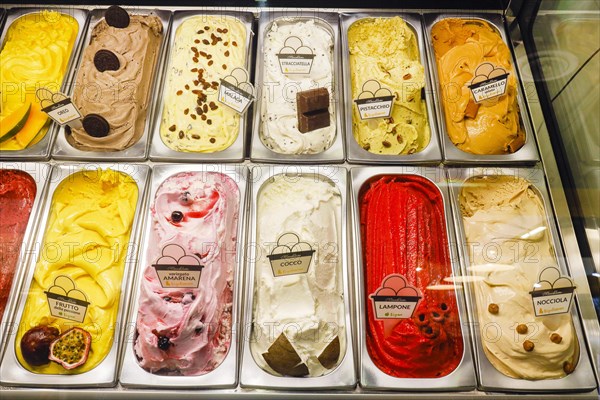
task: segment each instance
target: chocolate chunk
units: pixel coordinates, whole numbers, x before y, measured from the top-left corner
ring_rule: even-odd
[[[298,130],[302,133],[310,132],[311,131],[329,126],[330,124],[330,115],[327,109],[319,111],[299,114],[298,119]]]
[[[110,127],[109,123],[101,116],[97,114],[89,114],[84,117],[82,122],[84,130],[91,136],[96,138],[105,137],[109,134]]]
[[[299,92],[296,94],[296,98],[298,113],[303,113],[302,114],[319,110],[327,109],[329,106],[329,91],[325,88],[320,88]]]
[[[262,354],[263,357],[269,366],[275,371],[282,375],[298,377],[308,375],[309,371],[305,363],[301,363],[301,359],[283,332],[269,348],[267,352]]]
[[[115,54],[109,50],[102,49],[96,52],[95,56],[93,61],[96,68],[99,72],[110,71],[115,71],[120,68],[120,64],[119,60]]]
[[[129,26],[130,20],[129,13],[128,15],[127,11],[120,7],[115,5],[113,5],[106,10],[105,15],[105,19],[108,25],[112,26],[116,28],[125,28]]]
[[[318,357],[319,362],[327,369],[331,369],[337,365],[337,362],[340,355],[340,343],[339,338],[337,335],[327,346]]]

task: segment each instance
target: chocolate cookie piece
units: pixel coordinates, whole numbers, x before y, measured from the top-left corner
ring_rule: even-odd
[[[305,133],[329,126],[330,124],[330,115],[327,109],[304,113],[298,115],[298,129],[301,133]]]
[[[327,88],[319,88],[296,93],[296,99],[298,126],[298,130],[302,133],[306,133],[318,129],[326,127],[330,125],[330,118],[328,109],[329,103],[329,93]]]
[[[115,71],[120,68],[120,64],[119,60],[115,54],[109,50],[103,49],[98,51],[97,51],[94,57],[94,64],[96,68],[99,72],[103,72],[108,70],[111,71]]]
[[[89,114],[84,117],[82,124],[84,129],[90,136],[98,138],[102,137],[106,137],[109,133],[110,127],[107,121],[101,116],[97,114]]]
[[[106,10],[105,15],[105,19],[108,25],[112,26],[116,28],[125,28],[129,26],[130,20],[129,13],[128,15],[127,11],[120,7],[115,5],[113,5]]]

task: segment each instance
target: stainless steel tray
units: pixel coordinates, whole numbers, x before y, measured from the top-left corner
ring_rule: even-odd
[[[471,325],[478,370],[479,389],[489,391],[516,392],[575,392],[588,391],[595,388],[596,384],[580,323],[579,313],[576,307],[572,307],[571,314],[579,345],[579,360],[574,372],[561,379],[531,380],[510,378],[497,370],[489,361],[485,353],[479,328],[476,300],[472,280],[465,279],[469,313],[472,319]],[[550,240],[553,245],[558,266],[562,272],[568,274],[567,261],[563,253],[554,219],[551,212],[550,202],[545,183],[543,170],[539,168],[528,168],[514,169],[486,167],[488,168],[454,169],[447,169],[448,181],[453,183],[451,187],[451,199],[457,237],[462,246],[458,245],[461,264],[462,277],[469,277],[469,266],[471,265],[468,253],[469,244],[466,242],[463,222],[460,209],[459,196],[464,183],[471,177],[482,176],[507,175],[520,177],[532,183],[540,196],[546,212],[546,220],[550,233]]]
[[[250,112],[240,115],[240,125],[237,137],[232,145],[221,151],[209,153],[189,152],[177,151],[166,146],[160,135],[160,128],[164,104],[164,95],[163,90],[165,90],[171,65],[172,51],[178,27],[190,17],[206,15],[221,15],[234,17],[246,26],[246,49],[247,53],[245,66],[247,71],[251,74],[254,54],[252,44],[253,34],[252,27],[254,19],[254,14],[243,11],[211,10],[181,11],[175,11],[173,17],[173,24],[169,38],[169,53],[165,58],[162,68],[161,90],[157,95],[156,107],[152,129],[152,141],[150,153],[150,158],[154,161],[189,162],[238,162],[243,161],[245,153],[245,135],[246,129],[249,124]]]
[[[150,129],[153,119],[153,113],[159,87],[158,82],[161,73],[166,51],[166,38],[169,32],[172,11],[153,9],[143,9],[136,7],[125,7],[132,15],[156,15],[162,20],[163,32],[157,56],[156,65],[150,79],[148,90],[148,108],[144,111],[146,115],[143,134],[137,142],[124,150],[116,151],[90,151],[77,149],[69,143],[66,137],[67,133],[66,126],[60,126],[52,154],[53,158],[61,160],[73,160],[82,161],[86,160],[103,161],[109,160],[114,161],[141,161],[146,160],[150,141],[149,136]],[[80,69],[83,59],[83,53],[91,41],[93,30],[99,22],[103,20],[106,9],[96,9],[90,12],[89,23],[85,37],[84,44],[78,59],[76,71]],[[68,89],[70,97],[75,89],[78,73],[73,73],[72,82]]]
[[[133,271],[132,267],[137,257],[138,247],[133,245],[138,237],[141,216],[144,212],[147,180],[150,170],[148,166],[132,164],[120,164],[61,164],[53,168],[48,187],[48,198],[39,217],[44,217],[38,227],[35,241],[37,245],[31,253],[23,276],[26,280],[18,297],[18,310],[15,315],[15,325],[19,324],[21,319],[38,258],[42,255],[41,248],[48,225],[48,217],[51,211],[52,198],[58,185],[74,173],[84,170],[96,170],[100,168],[107,168],[127,174],[135,181],[138,187],[138,198],[136,204],[136,212],[131,229],[129,247],[126,255],[118,309],[115,328],[122,326],[126,315],[130,298],[131,275]],[[0,380],[3,385],[12,386],[69,387],[106,387],[115,386],[117,377],[116,373],[118,357],[121,344],[123,340],[123,329],[115,329],[113,343],[106,357],[94,368],[87,372],[75,375],[43,375],[34,373],[27,370],[21,365],[16,356],[15,349],[16,334],[11,334],[7,343],[7,350],[0,366]]]
[[[430,64],[429,69],[434,86],[434,97],[439,129],[444,151],[444,163],[457,165],[464,164],[533,164],[539,160],[539,154],[537,149],[535,133],[525,101],[522,81],[514,55],[512,44],[504,28],[504,17],[500,14],[488,14],[476,13],[464,14],[428,13],[424,15],[424,29],[427,36],[427,48]],[[517,101],[520,112],[520,117],[525,133],[525,143],[516,153],[501,155],[477,155],[465,152],[461,150],[453,144],[447,133],[444,109],[442,103],[437,66],[431,35],[431,29],[436,23],[447,18],[460,18],[472,20],[480,20],[488,22],[491,26],[496,28],[500,36],[510,49],[512,66],[517,78]]]
[[[453,238],[453,229],[447,183],[443,169],[432,167],[427,168],[412,166],[414,167],[363,167],[351,169],[352,192],[353,242],[354,275],[356,280],[357,308],[356,320],[360,330],[358,338],[358,347],[360,351],[360,382],[362,387],[370,389],[389,390],[415,390],[415,388],[426,387],[428,391],[452,391],[469,390],[475,387],[476,380],[471,350],[469,329],[467,329],[468,319],[461,285],[454,283],[454,288],[463,339],[463,356],[457,368],[446,376],[438,378],[397,378],[386,374],[377,367],[370,358],[366,346],[366,311],[363,266],[363,258],[360,234],[359,194],[364,185],[377,177],[385,175],[414,175],[426,178],[440,191],[443,201],[449,253],[453,275],[457,275],[459,268],[457,261],[455,244]]]
[[[48,181],[52,168],[50,164],[15,162],[0,162],[0,170],[18,170],[26,173],[35,181],[36,187],[36,192],[28,220],[27,226],[22,239],[18,259],[15,265],[15,270],[12,282],[12,286],[8,288],[9,292],[8,297],[3,316],[0,317],[0,360],[4,353],[6,335],[12,335],[14,327],[13,322],[13,316],[16,306],[16,301],[23,282],[23,276],[33,244],[38,220],[38,213],[45,200]]]
[[[347,207],[347,172],[345,168],[334,166],[255,166],[252,171],[252,183],[250,211],[249,234],[248,270],[245,293],[246,303],[244,322],[245,328],[241,369],[241,387],[299,390],[304,389],[346,389],[353,388],[356,384],[352,327],[350,311],[351,287],[349,280],[351,275],[347,256],[347,221],[345,211]],[[345,324],[345,354],[337,366],[328,373],[318,377],[303,377],[299,378],[278,376],[272,375],[258,366],[253,357],[250,347],[250,343],[252,331],[256,264],[258,253],[264,244],[258,243],[257,232],[257,199],[263,187],[277,175],[287,175],[291,178],[303,176],[312,177],[316,180],[330,183],[338,189],[341,197],[341,249],[339,253],[341,257],[342,288],[344,292]]]
[[[247,197],[248,168],[242,165],[226,165],[200,164],[198,165],[161,165],[154,167],[151,187],[149,193],[149,205],[153,202],[157,191],[165,180],[181,172],[216,173],[223,177],[231,178],[237,185],[239,191],[238,222],[236,229],[236,249],[235,264],[233,268],[233,297],[231,342],[229,350],[223,362],[212,371],[203,375],[189,376],[169,376],[153,374],[140,367],[133,348],[135,342],[137,314],[139,309],[140,289],[146,267],[151,264],[148,252],[151,246],[150,237],[152,230],[152,221],[149,207],[147,214],[145,232],[141,240],[143,244],[143,253],[137,266],[134,281],[131,307],[127,323],[128,331],[123,349],[123,361],[120,373],[120,382],[127,387],[213,388],[235,387],[238,381],[239,342],[242,337],[241,332],[240,314],[242,297],[242,276],[244,269],[244,261]],[[231,250],[223,248],[226,252]]]
[[[442,154],[434,110],[434,100],[432,96],[432,90],[433,86],[430,80],[429,65],[427,58],[426,46],[423,34],[422,24],[420,15],[394,12],[366,12],[347,14],[341,14],[343,54],[343,66],[345,109],[345,120],[347,155],[348,163],[387,164],[439,164],[442,159]],[[424,99],[430,131],[430,142],[423,150],[417,153],[404,155],[385,155],[372,153],[359,146],[353,134],[353,115],[354,107],[349,59],[349,45],[347,35],[348,31],[352,24],[361,19],[370,19],[378,17],[389,18],[395,16],[401,17],[411,29],[417,39],[421,63],[425,70],[425,84],[424,89],[425,95]]]
[[[66,93],[74,75],[76,61],[78,58],[82,44],[82,38],[87,28],[88,22],[88,11],[83,9],[75,8],[71,7],[53,8],[47,8],[73,17],[79,23],[79,29],[70,55],[61,86],[61,92]],[[51,150],[59,125],[50,119],[45,136],[36,144],[22,150],[8,151],[0,151],[0,159],[6,160],[15,159],[40,160],[46,160],[50,158]],[[34,8],[16,8],[10,9],[7,13],[4,29],[0,38],[1,48],[4,46],[5,36],[12,23],[17,19],[26,15],[43,11],[45,9],[36,7]]]
[[[330,12],[305,12],[300,11],[291,17],[289,12],[279,11],[273,12],[261,12],[258,25],[258,38],[256,68],[256,86],[261,89],[261,95],[254,104],[254,117],[251,150],[251,160],[258,162],[291,163],[342,163],[345,157],[342,118],[343,107],[341,61],[340,59],[339,14]],[[263,102],[267,101],[265,96],[269,95],[269,90],[265,89],[264,44],[264,39],[274,23],[283,24],[293,24],[297,22],[303,22],[313,20],[315,24],[327,30],[331,35],[333,42],[332,55],[333,59],[332,76],[333,84],[331,98],[332,102],[330,106],[335,114],[336,128],[335,136],[330,147],[320,153],[312,154],[285,154],[276,152],[266,146],[261,138],[262,124],[261,117]]]

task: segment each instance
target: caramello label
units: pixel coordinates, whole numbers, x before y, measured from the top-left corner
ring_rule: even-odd
[[[422,298],[420,291],[415,287],[408,284],[405,277],[399,274],[390,274],[383,279],[380,287],[373,293],[369,294],[373,308],[375,320],[403,319],[411,318],[418,304]]]
[[[362,85],[362,90],[357,99],[354,100],[358,109],[361,120],[365,120],[379,118],[390,118],[392,111],[395,97],[389,89],[382,87],[378,81],[374,80],[369,80]]]
[[[281,72],[286,75],[291,74],[310,74],[315,56],[315,55],[310,47],[304,45],[301,39],[295,36],[290,36],[285,40],[284,45],[277,55],[279,61]]]
[[[90,303],[86,295],[81,290],[77,289],[75,284],[71,278],[67,276],[61,275],[55,278],[54,283],[45,293],[47,297],[47,302],[52,316],[54,317],[81,323],[84,321],[87,310]]]
[[[204,267],[198,257],[194,255],[187,254],[183,248],[175,244],[170,244],[163,247],[162,252],[162,256],[158,258],[152,266],[156,271],[160,283],[163,288],[198,288],[202,271]]]
[[[576,288],[571,279],[565,276],[561,276],[560,271],[555,267],[548,267],[543,270],[539,276],[538,282],[534,285],[534,289],[530,292],[534,309],[535,315],[539,317],[544,316],[569,313],[573,297],[574,292]]]
[[[278,238],[276,246],[268,257],[275,277],[297,274],[304,274],[308,272],[315,251],[310,244],[301,241],[298,235],[294,233],[284,233]]]
[[[229,75],[220,80],[218,99],[221,103],[231,108],[240,114],[245,113],[248,107],[254,99],[254,87],[249,81],[249,76],[247,71],[242,68],[235,68]]]
[[[507,86],[507,82],[509,74],[504,68],[495,66],[488,62],[479,65],[475,71],[475,75],[468,87],[469,87],[476,103],[479,103],[505,94]]]

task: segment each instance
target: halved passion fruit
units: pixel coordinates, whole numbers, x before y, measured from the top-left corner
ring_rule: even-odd
[[[49,359],[58,363],[66,369],[70,370],[78,367],[82,365],[87,361],[91,345],[91,337],[90,333],[83,329],[79,328],[72,328],[53,341],[50,346],[50,354]]]

